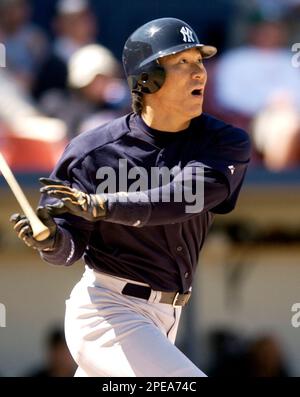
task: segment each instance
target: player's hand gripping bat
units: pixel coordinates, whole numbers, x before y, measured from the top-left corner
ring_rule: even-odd
[[[0,170],[3,176],[6,180],[19,204],[30,223],[32,230],[34,238],[38,241],[44,240],[49,237],[50,231],[48,227],[43,224],[34,211],[31,206],[21,188],[14,176],[4,157],[0,151]]]

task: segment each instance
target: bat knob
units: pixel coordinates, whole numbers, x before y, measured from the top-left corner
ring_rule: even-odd
[[[38,241],[43,241],[47,239],[50,235],[50,232],[49,228],[48,228],[42,224],[43,227],[40,228],[40,230],[35,230],[33,237]]]

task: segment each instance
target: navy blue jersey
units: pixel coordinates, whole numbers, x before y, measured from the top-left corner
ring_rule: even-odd
[[[234,207],[244,178],[250,155],[250,144],[248,135],[243,131],[205,114],[193,119],[187,129],[176,133],[157,131],[147,126],[141,118],[135,114],[129,114],[89,132],[83,133],[71,141],[51,175],[51,178],[60,180],[87,193],[105,193],[108,199],[108,211],[105,219],[94,223],[68,214],[56,219],[60,229],[56,251],[41,254],[45,260],[54,264],[70,265],[83,256],[85,263],[92,268],[113,275],[147,283],[155,290],[168,291],[187,291],[191,285],[201,249],[215,214],[229,213]],[[171,179],[166,182],[158,178],[154,186],[150,175],[153,169],[164,169],[176,171]],[[136,174],[136,170],[142,170],[146,175],[138,190],[131,187],[138,182],[131,177]],[[116,177],[107,190],[101,190],[107,180],[106,170],[113,170]],[[200,197],[202,193],[197,194],[197,186],[203,186],[203,199],[199,206],[190,200],[191,197]],[[55,200],[48,197],[42,197],[41,204],[46,204]],[[178,200],[178,185],[183,191]]]

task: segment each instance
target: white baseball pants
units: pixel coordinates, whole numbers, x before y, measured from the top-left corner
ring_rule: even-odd
[[[128,282],[145,285],[137,282],[99,273],[87,267],[82,279],[76,284],[66,304],[65,329],[67,343],[71,353],[78,366],[75,376],[102,377],[202,377],[206,375],[191,362],[174,344],[181,312],[181,308],[174,308],[171,304],[157,303],[159,292],[153,290],[148,301],[142,299],[120,294],[124,286]]]

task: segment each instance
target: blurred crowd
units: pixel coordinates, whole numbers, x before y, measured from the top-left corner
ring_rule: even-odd
[[[121,65],[110,50],[96,41],[97,27],[96,19],[86,0],[58,0],[55,17],[52,22],[54,38],[51,42],[43,31],[31,23],[29,2],[25,0],[0,0],[0,42],[4,44],[6,49],[6,68],[0,68],[0,84],[4,94],[0,98],[0,148],[5,154],[13,168],[19,170],[51,170],[69,139],[84,131],[91,129],[130,111],[130,95],[123,77]]]
[[[44,30],[32,23],[29,0],[0,0],[0,42],[6,46],[6,68],[0,68],[0,85],[3,93],[0,97],[0,148],[14,169],[25,171],[47,171],[52,168],[69,139],[121,115],[131,111],[131,101],[120,60],[115,57],[112,51],[101,44],[99,38],[99,19],[103,25],[105,20],[95,17],[88,0],[57,0],[55,14],[51,21],[52,34],[51,40]],[[205,111],[243,128],[250,134],[253,142],[252,166],[264,166],[274,172],[300,166],[300,55],[299,66],[291,58],[298,55],[292,52],[292,44],[296,42],[300,32],[298,21],[300,13],[300,1],[292,0],[273,2],[266,0],[254,0],[243,3],[232,29],[228,34],[228,45],[219,49],[219,55],[206,63],[209,78],[206,92]]]
[[[209,337],[211,356],[211,363],[208,371],[208,375],[214,377],[287,377],[291,376],[280,344],[276,337],[271,333],[267,333],[255,336],[249,339],[244,338],[233,330],[223,329],[216,329],[211,332]]]
[[[245,43],[239,46],[226,51],[217,59],[216,63],[208,66],[210,80],[211,84],[208,111],[227,121],[243,128],[251,134],[253,145],[253,163],[257,164],[261,163],[274,172],[299,166],[300,162],[300,65],[296,68],[292,61],[294,55],[289,44],[289,31],[287,21],[276,19],[268,19],[259,14],[251,17],[248,26]]]
[[[76,370],[77,366],[72,357],[70,353],[66,343],[63,329],[59,326],[54,326],[48,330],[45,336],[44,344],[43,349],[43,353],[44,357],[43,362],[30,369],[27,373],[26,373],[21,376],[28,377],[38,378],[61,377],[73,377]]]
[[[206,373],[210,377],[270,377],[279,378],[291,376],[286,360],[279,342],[275,336],[271,333],[255,335],[251,338],[244,338],[240,334],[225,328],[216,328],[209,333],[208,338],[208,347],[210,354],[210,361],[207,365]],[[26,373],[21,376],[27,377],[41,378],[50,377],[73,377],[76,370],[77,366],[69,352],[65,339],[63,328],[56,326],[47,331],[44,340],[43,352],[44,360],[38,365],[34,366]]]

